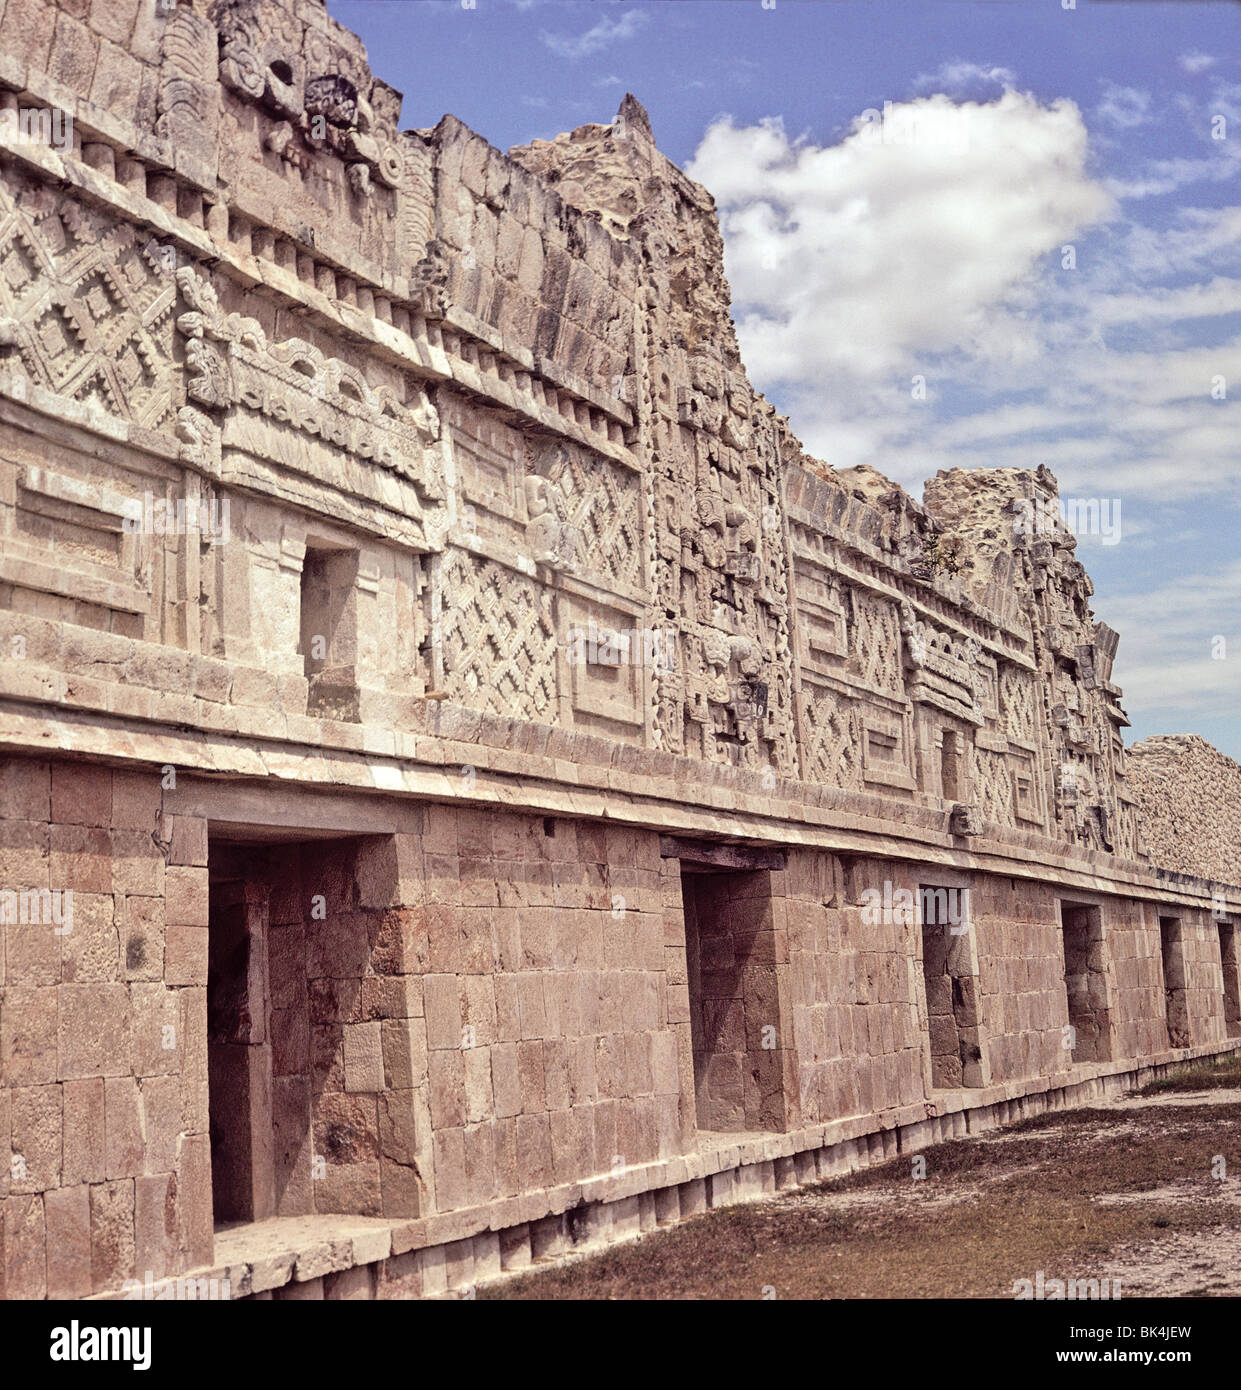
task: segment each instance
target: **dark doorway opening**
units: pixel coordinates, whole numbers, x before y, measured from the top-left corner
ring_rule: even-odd
[[[1236,926],[1233,922],[1218,923],[1221,963],[1223,975],[1224,1010],[1226,1035],[1230,1037],[1241,1036],[1241,972],[1238,960]]]
[[[984,1085],[979,987],[974,951],[969,937],[968,890],[919,887],[923,969],[931,1059],[931,1085],[940,1090]]]
[[[697,1122],[701,1130],[722,1132],[784,1130],[789,1119],[790,1078],[786,1075],[791,1057],[783,1036],[778,993],[776,936],[769,871],[724,871],[681,863]]]
[[[272,1132],[272,1068],[267,970],[268,894],[264,885],[226,880],[211,883],[207,990],[209,1103],[213,1209],[216,1222],[260,1220],[275,1213],[275,1195]]]
[[[1109,1061],[1112,1054],[1112,1026],[1107,983],[1106,950],[1101,911],[1100,907],[1060,901],[1063,939],[1064,975],[1070,1028],[1072,1061]]]
[[[1160,915],[1159,920],[1166,1021],[1169,1046],[1175,1048],[1190,1047],[1190,1035],[1182,925],[1179,918]]]
[[[207,993],[209,1100],[213,1209],[216,1224],[331,1211],[378,1216],[380,1199],[376,1096],[386,1086],[381,1061],[364,1048],[346,1055],[346,1028],[361,1017],[360,996],[369,961],[371,917],[357,905],[355,863],[363,840],[305,830],[233,829],[209,839],[210,908]],[[388,1052],[395,1065],[398,1027]]]

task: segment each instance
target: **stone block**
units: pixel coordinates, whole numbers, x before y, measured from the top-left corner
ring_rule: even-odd
[[[140,1076],[173,1074],[182,1070],[183,1007],[186,1002],[186,992],[168,988],[163,983],[137,982],[130,986],[130,1053],[133,1074]],[[204,990],[194,993],[206,996]]]
[[[461,1051],[431,1051],[429,1058],[430,1105],[433,1125],[436,1129],[457,1127],[464,1124],[466,1119],[465,1068]]]
[[[136,1277],[144,1280],[148,1271],[155,1280],[177,1271],[178,1250],[176,1200],[177,1193],[175,1175],[171,1173],[136,1177],[134,1181],[134,1253]]]
[[[134,1276],[135,1267],[134,1196],[134,1179],[129,1178],[90,1186],[91,1273],[93,1290],[97,1293],[119,1289],[125,1280]]]
[[[462,1045],[462,991],[456,975],[428,975],[423,978],[423,994],[426,1022],[427,1044],[431,1050],[459,1050]]]
[[[385,1018],[379,1026],[381,1031],[381,1044],[385,1086],[390,1089],[405,1089],[424,1085],[428,1075],[428,1053],[425,1022],[422,1018]]]
[[[9,1169],[9,1191],[14,1194],[26,1194],[58,1188],[62,1181],[62,1132],[63,1120],[61,1087],[54,1084],[12,1088],[10,1099],[11,1149],[15,1162]]]
[[[0,1074],[9,1085],[35,1085],[56,1080],[58,1075],[58,1048],[59,1042],[58,989],[53,986],[36,988],[8,986],[0,1003]]]
[[[143,1172],[145,1128],[138,1083],[133,1077],[109,1077],[105,1082],[104,1116],[105,1122],[105,1178],[112,1179],[132,1177]]]
[[[43,1194],[9,1195],[1,1204],[3,1220],[4,1293],[7,1300],[38,1300],[48,1296],[47,1269],[47,1243],[44,1198]]]
[[[209,926],[209,897],[207,872],[205,868],[195,867],[169,866],[165,872],[166,917],[168,924],[204,927]]]
[[[49,1299],[79,1299],[89,1296],[92,1291],[91,1268],[91,1229],[89,1188],[84,1184],[47,1193],[44,1200],[47,1244],[47,1295]]]
[[[351,1092],[379,1092],[385,1088],[381,1025],[377,1022],[345,1025],[343,1032],[345,1090]]]
[[[119,928],[122,978],[126,980],[157,981],[165,978],[165,936],[164,903],[161,898],[127,896],[120,900]],[[206,983],[205,972],[202,979],[179,981],[185,983]],[[205,930],[197,928],[205,937]]]
[[[57,824],[110,828],[113,822],[113,773],[111,768],[57,759],[51,764],[51,820]]]
[[[214,1240],[211,1189],[210,1141],[206,1133],[183,1136],[180,1141],[177,1171],[177,1244],[186,1268],[212,1265]]]
[[[324,1298],[333,1301],[370,1301],[373,1297],[374,1274],[372,1266],[361,1266],[325,1275],[323,1281]]]
[[[195,867],[207,867],[207,822],[205,818],[174,815],[169,818],[168,836],[169,842],[168,864],[172,866]]]
[[[101,983],[82,985],[62,985],[59,992],[58,1025],[58,1062],[60,1078],[65,1080],[130,1074],[129,1038],[131,1021],[129,992],[123,984]]]

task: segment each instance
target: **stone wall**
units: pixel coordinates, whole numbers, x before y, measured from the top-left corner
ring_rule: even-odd
[[[1128,749],[1131,784],[1139,800],[1142,831],[1154,863],[1177,872],[1233,884],[1241,873],[1238,846],[1241,841],[1241,766],[1197,735],[1151,736]]]
[[[0,1173],[4,1205],[6,1297],[74,1297],[117,1286],[137,1268],[162,1275],[211,1260],[212,1225],[206,1053],[207,916],[206,825],[201,821],[162,816],[159,777],[47,759],[4,759],[0,773],[0,882],[56,895],[52,902],[21,904],[0,928],[0,1144],[13,1156]]]
[[[0,1143],[4,1293],[82,1296],[235,1260],[239,1294],[436,1291],[613,1232],[619,1237],[817,1171],[815,1153],[886,1155],[1052,1092],[1073,1097],[1154,1064],[1229,1045],[1239,1022],[1233,766],[1196,740],[1169,775],[1146,745],[1132,761],[1155,854],[1142,855],[1112,664],[1117,636],[1089,610],[1090,583],[1053,513],[1057,484],[1043,469],[941,473],[920,503],[876,473],[820,464],[748,382],[736,344],[713,201],[658,151],[645,111],[628,96],[613,121],[502,154],[453,118],[401,132],[399,99],[319,1],[0,0],[0,872]],[[61,142],[20,135],[39,114],[72,118]]]
[[[14,1156],[3,1201],[8,1297],[115,1291],[126,1279],[173,1276],[212,1264],[212,1220],[356,1219],[401,1224],[463,1218],[490,1228],[553,1215],[601,1180],[658,1183],[686,1154],[764,1131],[774,1139],[857,1117],[897,1117],[996,1094],[994,1087],[1073,1082],[1083,1068],[1070,1005],[1078,963],[1089,1010],[1108,1036],[1089,1064],[1224,1045],[1229,962],[1210,912],[875,857],[792,849],[782,869],[711,865],[712,850],[644,831],[577,820],[424,803],[406,808],[396,834],[326,832],[301,792],[301,827],[255,835],[252,792],[238,806],[216,801],[212,783],[54,760],[4,759],[4,880],[58,893],[56,913],[26,910],[0,928],[0,1126]],[[240,971],[231,961],[230,904],[245,903],[256,945]],[[1064,937],[1073,913],[1094,913],[1081,962]],[[1168,989],[1181,990],[1186,1036],[1170,1039]],[[1160,922],[1176,912],[1175,959],[1161,957]],[[917,903],[926,889],[953,893],[950,915]],[[220,1050],[252,1043],[241,1070]]]
[[[1051,475],[1005,470],[941,474],[920,504],[876,473],[840,472],[805,456],[783,420],[750,386],[737,352],[713,201],[658,152],[643,108],[628,97],[614,121],[503,154],[449,116],[427,130],[399,132],[399,97],[369,72],[361,46],[317,6],[235,0],[151,10],[117,1],[40,10],[35,0],[11,1],[52,43],[22,37],[0,76],[17,115],[41,102],[74,118],[68,149],[13,142],[0,195],[13,274],[0,298],[3,467],[0,585],[24,648],[21,686],[87,710],[107,706],[261,740],[275,728],[312,744],[377,744],[428,726],[427,693],[448,703],[436,720],[471,727],[462,710],[584,733],[696,764],[691,780],[712,783],[719,767],[928,809],[954,834],[1041,835],[1082,850],[1138,856],[1132,800],[1125,784],[1119,691],[1109,680],[1116,635],[1094,620],[1071,536],[1042,526],[1056,493]],[[109,110],[94,76],[123,38],[132,104]],[[218,523],[206,548],[162,520],[175,503]],[[70,562],[48,565],[50,526]],[[65,308],[46,317],[42,286]]]

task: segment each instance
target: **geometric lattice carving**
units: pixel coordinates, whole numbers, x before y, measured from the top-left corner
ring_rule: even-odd
[[[973,758],[973,782],[982,820],[1005,826],[1015,826],[1014,793],[1010,764],[1004,756],[974,746],[972,750]]]
[[[1028,741],[1035,739],[1034,676],[1011,666],[1003,666],[1000,677],[1000,693],[1002,728],[1009,737]]]
[[[7,320],[10,349],[28,378],[53,393],[97,406],[113,415],[151,429],[169,426],[173,403],[172,318],[177,286],[156,244],[126,223],[118,223],[40,185],[28,184],[14,195],[12,187],[0,186],[0,319]]]
[[[549,595],[544,587],[507,568],[455,549],[446,559],[442,590],[453,597],[443,616],[444,679],[449,697],[458,703],[508,717],[539,720],[552,709],[556,694],[556,636]]]
[[[635,586],[641,583],[642,500],[638,475],[597,455],[576,448],[559,447],[546,470],[556,502],[557,520],[581,536],[577,559],[581,568]]]
[[[844,789],[859,789],[861,785],[861,738],[859,720],[855,709],[831,692],[805,685],[801,694],[805,774],[809,780]]]
[[[891,603],[862,596],[857,590],[853,592],[854,627],[853,640],[861,678],[871,686],[896,694],[902,693],[901,636],[897,609]]]

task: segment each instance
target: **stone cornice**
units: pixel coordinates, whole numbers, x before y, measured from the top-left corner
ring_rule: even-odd
[[[13,754],[63,755],[235,779],[277,781],[326,791],[375,793],[502,808],[508,811],[595,818],[676,833],[884,857],[1053,883],[1097,894],[1139,894],[1188,906],[1210,907],[1213,893],[1223,891],[1233,911],[1241,909],[1241,886],[1220,885],[1098,855],[1065,854],[1066,845],[1035,834],[1018,834],[993,826],[972,849],[961,849],[947,829],[948,811],[785,780],[765,790],[761,776],[520,721],[492,720],[460,707],[418,701],[427,713],[428,732],[405,732],[252,710],[244,728],[210,728],[203,702],[181,697],[179,709],[167,718],[136,718],[119,695],[109,711],[68,703],[67,676],[26,663],[11,663],[0,675],[0,747]],[[234,723],[247,712],[234,706],[228,712]],[[197,713],[199,728],[182,722]]]

